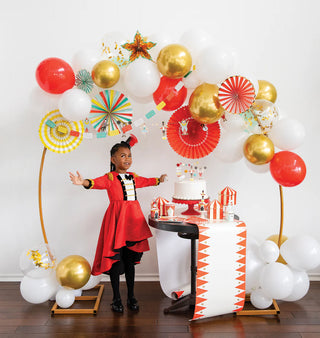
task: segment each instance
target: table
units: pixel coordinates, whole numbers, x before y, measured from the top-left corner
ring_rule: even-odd
[[[168,231],[177,233],[179,237],[189,239],[191,240],[191,256],[190,269],[191,293],[183,298],[173,301],[172,305],[164,309],[164,313],[168,313],[171,311],[187,306],[192,309],[195,305],[196,297],[196,289],[197,267],[197,252],[196,241],[199,236],[199,232],[197,224],[188,223],[184,221],[179,222],[167,220],[168,221],[160,221],[156,219],[149,216],[148,221],[149,225],[154,228],[160,230]],[[239,220],[239,218],[236,214],[234,219]]]

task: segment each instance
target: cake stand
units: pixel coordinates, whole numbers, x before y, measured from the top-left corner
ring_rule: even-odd
[[[201,215],[201,213],[195,210],[194,206],[200,202],[201,200],[202,199],[196,200],[188,200],[172,198],[172,202],[175,203],[182,204],[186,204],[188,205],[188,209],[181,213],[183,215]],[[203,200],[205,201],[203,202],[208,203],[209,199],[209,198]]]

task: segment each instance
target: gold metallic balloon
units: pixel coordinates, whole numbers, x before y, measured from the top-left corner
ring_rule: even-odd
[[[78,289],[84,286],[88,281],[90,277],[91,273],[91,269],[90,265],[86,259],[81,256],[77,255],[71,255],[66,257],[57,265],[56,272],[56,276],[59,283],[64,287],[74,289]]]
[[[270,236],[266,239],[272,241],[278,245],[279,234],[275,234]],[[287,264],[287,263],[284,259],[280,253],[279,257],[276,262],[282,263],[283,264]],[[288,238],[287,236],[283,235],[281,237],[280,248],[281,246]]]
[[[274,146],[272,141],[266,136],[262,134],[253,134],[248,138],[244,144],[243,148],[244,154],[248,161],[254,164],[259,165],[265,164],[271,161],[274,155]]]
[[[190,70],[192,63],[192,59],[190,54],[187,49],[183,46],[178,44],[170,44],[161,49],[157,59],[157,66],[160,73],[167,77],[175,79],[184,77]]]
[[[218,96],[219,89],[217,85],[213,84],[203,83],[195,89],[190,97],[189,102],[189,108],[191,115],[194,119],[200,123],[205,124],[210,124],[218,121],[225,111],[220,103]]]
[[[92,70],[92,78],[94,82],[98,87],[105,88],[109,88],[115,85],[118,81],[120,77],[120,72],[119,68],[114,62],[106,60],[102,60],[96,64],[95,65]]]
[[[262,99],[267,100],[274,103],[276,101],[277,97],[277,93],[276,89],[273,84],[265,80],[258,80],[259,85],[259,89],[256,99]]]

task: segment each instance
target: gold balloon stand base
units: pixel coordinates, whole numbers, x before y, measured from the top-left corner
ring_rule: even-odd
[[[246,295],[245,304],[243,310],[239,311],[235,313],[234,314],[238,316],[242,316],[255,315],[253,316],[262,315],[273,315],[278,317],[280,314],[280,309],[275,299],[272,304],[269,308],[265,309],[258,309],[253,306],[250,301],[250,297],[249,296],[247,297]]]
[[[75,302],[72,306],[71,308],[60,308],[56,302],[53,306],[51,310],[51,315],[53,316],[59,314],[88,314],[95,315],[97,314],[101,299],[104,289],[104,285],[100,284],[91,289],[87,291],[90,291],[96,289],[97,289],[98,293],[96,295],[92,296],[91,295],[75,297]],[[78,308],[78,306],[82,301],[93,302],[94,302],[94,306],[91,308]]]

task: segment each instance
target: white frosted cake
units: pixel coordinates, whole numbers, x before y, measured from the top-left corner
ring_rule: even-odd
[[[201,200],[202,196],[202,192],[204,192],[204,199],[208,198],[207,194],[206,193],[206,181],[202,179],[201,180],[193,179],[194,180],[190,179],[189,180],[185,180],[177,182],[175,182],[174,187],[174,193],[173,198],[183,200]]]

